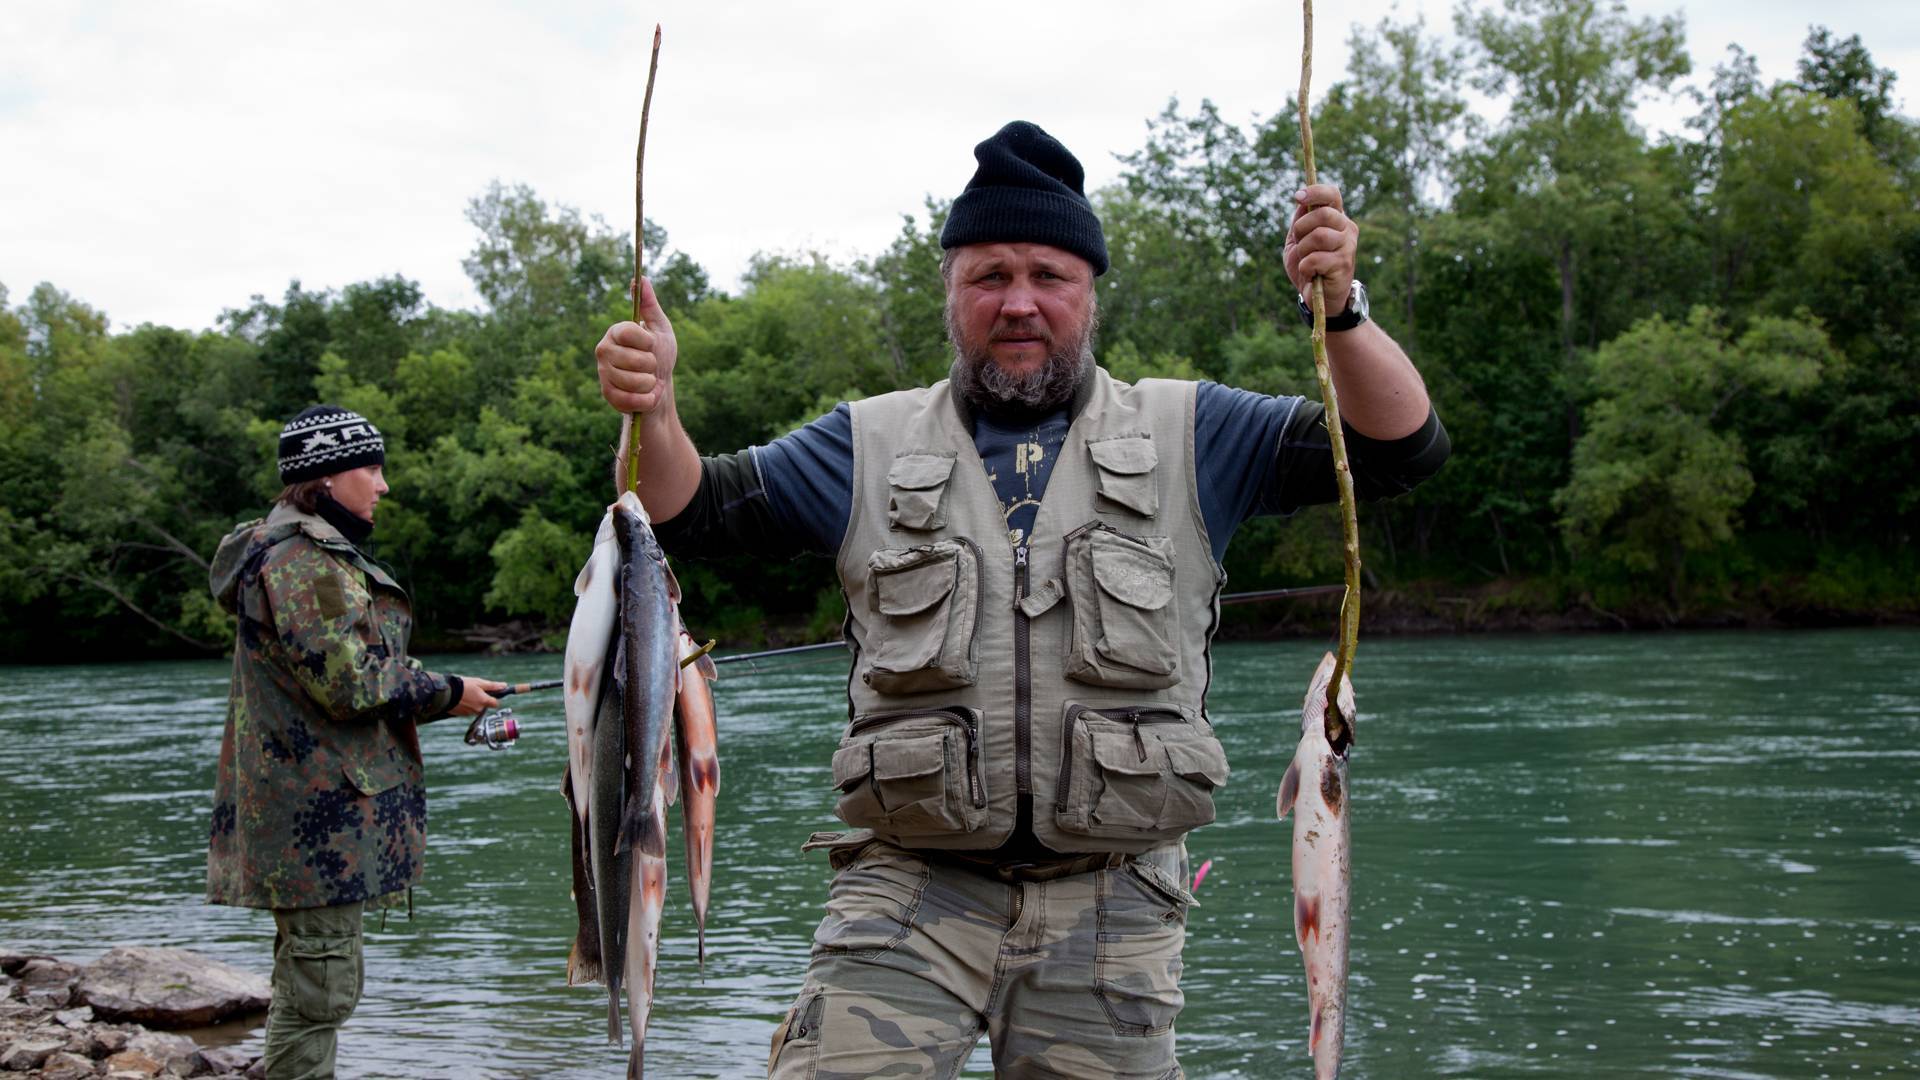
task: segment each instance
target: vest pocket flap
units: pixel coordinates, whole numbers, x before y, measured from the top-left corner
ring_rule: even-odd
[[[927,735],[909,738],[883,739],[873,744],[872,772],[876,782],[903,780],[937,773],[945,768],[947,741],[945,733],[933,733]]]
[[[1137,739],[1133,734],[1112,732],[1091,732],[1093,757],[1104,771],[1133,776],[1159,776],[1162,771],[1162,755],[1158,753],[1158,740]],[[1142,753],[1143,747],[1146,752],[1143,760]]]
[[[1132,607],[1152,611],[1165,607],[1172,598],[1173,566],[1164,555],[1111,533],[1097,532],[1091,535],[1092,574],[1103,592]]]
[[[832,758],[832,774],[835,787],[842,791],[848,791],[865,781],[872,771],[872,743],[862,742],[837,749]]]
[[[955,456],[920,453],[912,453],[897,457],[890,468],[887,479],[890,486],[910,490],[924,490],[942,485],[948,480],[955,461]]]
[[[951,552],[900,569],[884,571],[876,565],[873,581],[873,607],[877,612],[891,616],[913,615],[927,610],[948,597],[955,587],[957,576],[956,560]]]
[[[1184,779],[1204,783],[1210,787],[1217,788],[1224,785],[1229,774],[1229,767],[1222,747],[1216,739],[1169,741],[1165,745],[1173,771]]]
[[[1148,474],[1157,464],[1157,452],[1151,439],[1144,436],[1129,436],[1088,442],[1088,449],[1094,462],[1102,471],[1125,475]]]

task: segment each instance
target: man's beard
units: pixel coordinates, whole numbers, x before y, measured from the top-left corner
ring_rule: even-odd
[[[975,343],[964,342],[951,304],[946,309],[946,326],[955,357],[949,374],[956,392],[968,403],[987,412],[1047,413],[1066,405],[1095,366],[1093,344],[1099,321],[1097,307],[1091,309],[1084,331],[1074,340],[1056,341],[1047,335],[1048,357],[1041,367],[1023,375],[1010,374],[991,360],[991,340]],[[1022,323],[994,329],[1000,332],[1018,330],[1023,335],[1038,335],[1042,329],[1036,324]]]

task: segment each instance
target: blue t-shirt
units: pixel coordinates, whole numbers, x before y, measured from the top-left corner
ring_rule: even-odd
[[[1200,506],[1216,560],[1224,558],[1228,541],[1241,523],[1255,515],[1293,512],[1277,477],[1276,461],[1290,450],[1326,452],[1324,424],[1304,430],[1293,422],[1302,408],[1319,409],[1302,397],[1276,397],[1200,381],[1195,402],[1195,464]],[[837,554],[851,516],[853,451],[850,408],[844,402],[828,415],[751,452],[774,517],[805,539],[809,550],[829,555]],[[1007,514],[1010,544],[1023,544],[1070,423],[1064,408],[1036,425],[1008,428],[979,415],[975,420],[974,441]]]

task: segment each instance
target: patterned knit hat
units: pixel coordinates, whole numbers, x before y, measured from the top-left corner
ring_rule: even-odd
[[[278,464],[281,483],[290,485],[365,466],[384,464],[384,440],[377,428],[357,413],[332,405],[325,404],[308,407],[286,424],[279,437]]]
[[[960,196],[954,201],[940,237],[942,250],[979,243],[1008,242],[1040,243],[1069,251],[1087,260],[1097,277],[1108,269],[1109,261],[1101,225],[1083,190],[1084,176],[1081,164],[1059,141],[1031,122],[1013,121],[974,147],[978,168]]]

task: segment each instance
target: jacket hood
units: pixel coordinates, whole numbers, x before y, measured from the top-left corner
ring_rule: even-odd
[[[209,573],[209,589],[219,605],[229,613],[238,614],[238,590],[243,571],[257,550],[296,531],[305,532],[315,540],[330,545],[349,545],[334,527],[319,517],[302,513],[284,504],[276,504],[265,519],[256,519],[239,524],[221,540],[211,563]]]

